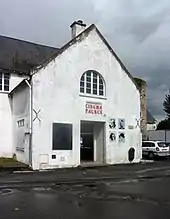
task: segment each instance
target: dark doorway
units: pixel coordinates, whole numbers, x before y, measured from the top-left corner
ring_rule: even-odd
[[[130,148],[128,152],[128,158],[131,163],[134,159],[135,157],[135,149],[134,148]]]
[[[89,123],[83,123],[85,122],[81,123],[81,148],[80,152],[81,158],[82,163],[84,160],[84,162],[89,161],[94,161],[94,139],[93,128],[93,124]]]

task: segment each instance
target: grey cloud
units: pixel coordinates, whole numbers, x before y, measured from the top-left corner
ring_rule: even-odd
[[[162,109],[162,104],[165,95],[169,88],[170,74],[170,66],[169,62],[170,52],[170,32],[169,28],[170,18],[169,12],[170,10],[170,0],[80,0],[49,0],[51,1],[43,0],[17,0],[13,1],[9,0],[0,0],[0,34],[33,41],[39,43],[60,47],[64,43],[70,39],[70,33],[69,26],[71,22],[78,19],[82,19],[88,23],[95,23],[118,54],[122,60],[134,76],[142,77],[147,80],[148,100],[148,109],[158,118],[164,117]]]
[[[151,110],[152,110],[152,112],[158,119],[162,119],[163,115],[165,118],[165,114],[163,110],[163,101],[167,92],[165,91],[166,85],[162,85],[157,87],[157,88],[159,91],[160,92],[155,92],[155,89],[151,89],[149,90],[149,94],[148,109]],[[158,105],[160,106],[158,109]]]
[[[0,33],[4,35],[8,35],[40,43],[56,46],[60,46],[69,39],[70,30],[68,28],[72,21],[82,18],[90,22],[95,22],[95,13],[93,5],[90,2],[90,0],[85,1],[80,4],[79,0],[70,1],[66,0],[61,1],[57,0],[49,0],[51,1],[43,0],[28,0],[18,0],[14,1],[8,0],[0,0]]]
[[[146,39],[158,31],[159,28],[163,23],[169,15],[170,8],[170,4],[167,9],[166,4],[165,7],[161,9],[162,8],[157,9],[153,14],[148,14],[144,12],[143,16],[139,16],[135,15],[129,22],[129,25],[127,25],[127,32],[133,35],[141,42],[145,41]]]
[[[162,103],[167,92],[169,88],[170,74],[170,67],[169,62],[170,52],[169,48],[170,48],[169,36],[170,38],[169,24],[170,18],[168,12],[169,12],[170,2],[166,1],[157,2],[155,0],[154,3],[150,9],[150,13],[147,5],[140,9],[140,13],[137,17],[137,13],[132,10],[130,14],[131,16],[125,14],[123,18],[118,16],[115,18],[116,22],[121,26],[119,29],[118,24],[116,29],[107,29],[106,33],[108,37],[115,49],[123,60],[128,68],[132,73],[132,74],[137,76],[142,77],[147,80],[148,102],[148,107],[151,112],[158,118],[164,117]],[[158,7],[158,2],[161,7]],[[146,3],[148,1],[142,1]],[[163,85],[164,89],[161,89]],[[114,20],[112,23],[114,24]]]

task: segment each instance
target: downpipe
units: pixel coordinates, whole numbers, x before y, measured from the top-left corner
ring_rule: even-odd
[[[32,111],[32,83],[31,85],[32,81],[32,77],[30,77],[28,82],[28,79],[25,79],[26,84],[28,85],[30,94],[29,97],[29,112],[30,116],[29,125],[29,136],[30,134],[29,139],[29,167],[32,167],[32,123],[33,119],[31,118],[33,118]]]

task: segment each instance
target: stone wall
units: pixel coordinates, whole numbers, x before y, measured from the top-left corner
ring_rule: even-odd
[[[140,125],[141,123],[141,128],[142,136],[143,140],[146,140],[147,138],[147,118],[146,103],[146,81],[143,80],[139,78],[134,78],[140,90],[141,98],[141,111],[140,116],[141,114],[141,120]]]

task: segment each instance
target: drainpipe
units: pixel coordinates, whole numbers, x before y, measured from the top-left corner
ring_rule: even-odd
[[[25,79],[25,81],[28,86],[30,91],[29,100],[29,108],[30,120],[29,124],[30,130],[29,134],[30,132],[29,150],[29,166],[32,167],[32,123],[33,119],[31,118],[33,118],[32,111],[32,86],[31,84],[32,80],[31,82],[32,77],[29,78],[30,82],[27,80],[29,79]]]

